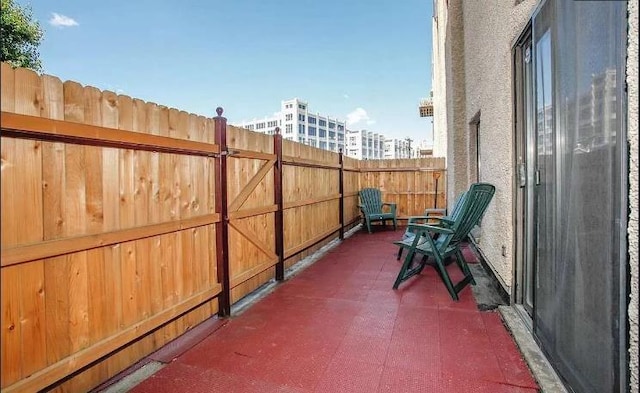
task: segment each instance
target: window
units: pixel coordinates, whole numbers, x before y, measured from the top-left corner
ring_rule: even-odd
[[[322,127],[326,127],[327,124],[326,120],[324,120],[320,119],[319,122],[319,126]]]
[[[292,133],[293,129],[292,131],[293,125],[291,124],[286,124],[285,127],[285,132],[288,134]]]
[[[265,123],[263,122],[261,123],[257,123],[256,125],[256,129],[264,129],[265,127]]]
[[[304,114],[300,114],[299,113],[298,118],[299,121],[303,121],[304,123],[305,119],[305,115]]]
[[[321,149],[325,149],[326,151],[327,146],[327,142],[321,141],[319,143],[319,148]]]
[[[306,109],[306,106],[301,104],[299,104],[298,107],[299,109],[304,110]]]
[[[298,125],[299,130],[299,134],[304,134],[305,132],[305,125],[301,124]]]
[[[276,120],[274,121],[269,121],[267,124],[268,127],[276,127],[278,125],[278,121]]]
[[[287,121],[292,121],[293,117],[293,114],[286,114],[285,119]]]
[[[335,131],[329,131],[329,138],[332,140],[334,140],[336,136],[336,135]]]
[[[321,128],[319,130],[319,137],[322,138],[326,138],[326,130]]]
[[[340,134],[339,132],[338,137],[338,141],[344,141],[344,134]]]
[[[329,122],[329,129],[335,129],[336,125],[334,122]]]
[[[316,134],[316,127],[310,126],[309,125],[308,131],[308,135],[311,136],[315,136]]]
[[[314,117],[308,116],[308,123],[311,124],[316,124],[316,118]]]
[[[251,124],[247,126],[246,129],[250,130],[254,130],[254,126],[255,125]]]
[[[335,151],[336,145],[335,143],[329,143],[329,150],[334,151]]]
[[[338,127],[338,131],[344,131],[344,125],[340,125],[339,123]]]
[[[292,108],[292,104],[287,104],[286,103],[285,108],[289,109]]]

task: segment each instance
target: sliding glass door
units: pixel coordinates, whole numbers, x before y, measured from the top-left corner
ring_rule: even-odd
[[[626,38],[626,1],[592,1],[548,0],[539,7],[532,20],[529,34],[525,33],[516,48],[516,171],[517,177],[516,204],[518,255],[516,280],[517,288],[516,299],[530,315],[534,335],[560,374],[576,392],[623,391],[625,382],[625,276],[626,186],[627,177],[624,73]]]

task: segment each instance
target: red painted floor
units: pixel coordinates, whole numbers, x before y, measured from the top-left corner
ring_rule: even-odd
[[[402,231],[380,230],[373,234],[358,232],[294,278],[288,281],[158,372],[134,388],[134,392],[489,392],[535,392],[539,389],[497,312],[478,312],[469,286],[461,292],[459,303],[452,300],[432,267],[404,283],[395,292],[391,288],[400,267],[392,241],[400,237]],[[459,269],[452,263],[449,267],[452,276],[459,277]]]

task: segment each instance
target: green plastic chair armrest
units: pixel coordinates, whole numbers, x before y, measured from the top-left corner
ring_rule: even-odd
[[[448,228],[424,224],[409,224],[407,229],[414,229],[419,231],[420,232],[425,232],[443,234],[451,234],[455,233],[454,231]],[[418,233],[417,231],[416,234]]]

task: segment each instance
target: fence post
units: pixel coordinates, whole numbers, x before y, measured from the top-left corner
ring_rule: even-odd
[[[339,173],[339,192],[340,196],[339,203],[339,215],[340,213],[339,220],[340,226],[339,239],[344,241],[344,172],[343,151],[341,147],[339,150],[339,162],[340,166]]]
[[[278,257],[278,261],[276,265],[276,280],[281,282],[284,278],[284,239],[283,204],[283,174],[282,151],[282,136],[280,132],[280,128],[276,126],[274,137],[274,153],[276,156],[276,162],[274,168],[274,201],[277,206],[277,209],[275,213],[275,239],[276,253]]]
[[[215,141],[219,145],[220,153],[219,157],[215,164],[215,179],[216,211],[219,215],[220,219],[216,224],[216,257],[218,278],[221,279],[222,291],[219,297],[219,308],[218,315],[222,317],[230,316],[230,284],[228,234],[228,225],[227,178],[227,157],[228,151],[226,139],[227,129],[227,119],[222,117],[223,111],[223,107],[217,107],[216,110],[217,115],[214,119],[215,129]]]
[[[276,127],[276,132],[273,136],[273,152],[276,156],[276,164],[273,171],[273,199],[277,207],[275,219],[276,241],[276,255],[278,255],[278,263],[276,263],[276,280],[280,281],[284,280],[284,212],[282,209],[282,134],[280,134],[280,127]]]

